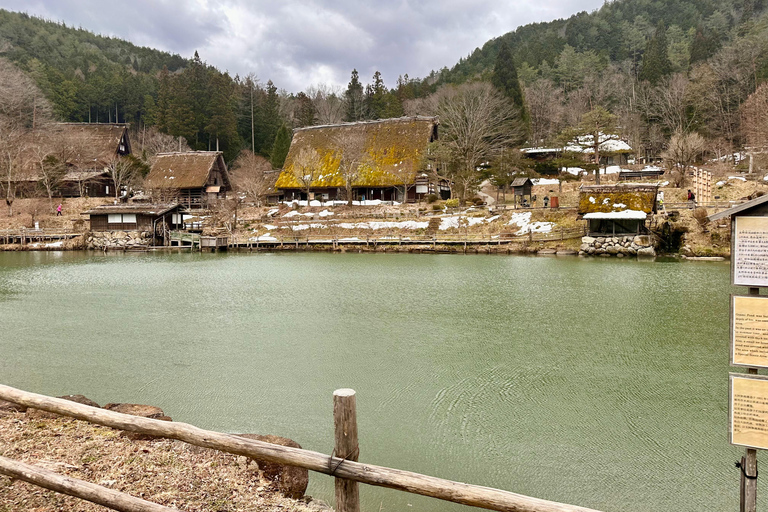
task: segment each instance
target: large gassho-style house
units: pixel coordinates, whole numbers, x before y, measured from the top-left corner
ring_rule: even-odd
[[[342,154],[338,141],[345,136],[357,137],[363,141],[358,147],[358,154],[351,155],[357,166],[357,172],[351,182],[352,200],[417,201],[429,194],[435,194],[443,198],[450,198],[450,188],[445,180],[436,179],[428,170],[425,157],[430,143],[438,138],[438,120],[434,117],[415,116],[381,120],[308,127],[295,130],[290,148],[282,171],[276,183],[276,187],[286,200],[346,200],[347,183],[342,168]],[[300,166],[300,154],[312,149],[318,157],[317,169],[313,169],[309,179]]]

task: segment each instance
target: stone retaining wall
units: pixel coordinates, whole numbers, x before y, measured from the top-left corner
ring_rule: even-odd
[[[641,235],[631,236],[597,237],[588,236],[582,237],[582,243],[580,247],[579,255],[584,256],[598,256],[605,257],[614,256],[618,257],[637,256],[643,257],[644,256],[652,257],[656,256],[652,235]]]
[[[144,247],[151,245],[152,241],[152,235],[150,232],[128,231],[110,231],[106,232],[92,232],[87,235],[87,249],[107,250],[114,249],[124,249]]]

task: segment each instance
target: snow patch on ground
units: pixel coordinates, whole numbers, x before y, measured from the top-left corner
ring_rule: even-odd
[[[583,216],[584,219],[638,219],[642,220],[647,218],[647,214],[645,212],[632,210],[624,210],[619,212],[598,212],[588,213]]]
[[[548,178],[541,178],[537,179],[533,179],[532,182],[535,185],[555,185],[560,183],[560,179]]]
[[[254,242],[261,241],[265,241],[273,242],[277,241],[277,237],[271,236],[271,233],[266,233],[266,234],[254,237],[250,237],[248,241]]]
[[[280,209],[276,208],[272,208],[267,212],[267,216],[270,217],[271,217],[278,213]]]
[[[554,224],[550,222],[531,222],[531,212],[521,212],[517,213],[513,213],[508,225],[516,225],[520,227],[519,231],[516,232],[517,235],[523,235],[529,232],[547,233],[552,231]]]
[[[319,213],[320,218],[321,217],[325,217],[334,215],[334,213],[327,210],[324,210]]]
[[[729,176],[728,179],[731,180],[731,179],[740,180],[745,182],[747,181],[745,177],[739,176]]]

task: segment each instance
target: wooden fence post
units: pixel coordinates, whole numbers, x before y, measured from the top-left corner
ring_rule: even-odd
[[[335,431],[335,456],[342,460],[337,462],[331,457],[331,463],[334,467],[343,464],[343,460],[357,461],[359,456],[356,410],[356,402],[355,391],[351,389],[337,389],[333,395],[333,408]],[[359,494],[358,483],[354,481],[341,478],[335,478],[336,512],[360,512]]]

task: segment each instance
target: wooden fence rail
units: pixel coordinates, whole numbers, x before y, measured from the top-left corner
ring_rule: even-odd
[[[134,497],[124,493],[85,481],[64,476],[37,466],[26,464],[0,456],[0,474],[36,485],[44,488],[92,502],[122,512],[179,512],[178,509],[174,509]]]
[[[185,423],[163,421],[122,414],[55,398],[24,391],[0,384],[0,399],[105,426],[150,435],[179,440],[191,444],[257,459],[304,468],[338,478],[432,497],[456,503],[503,512],[597,512],[592,509],[535,498],[497,489],[457,482],[406,471],[356,462],[347,454],[337,457],[325,455],[314,451],[282,446],[202,429]]]

